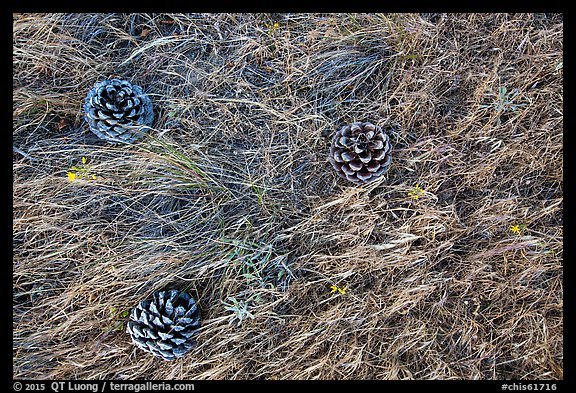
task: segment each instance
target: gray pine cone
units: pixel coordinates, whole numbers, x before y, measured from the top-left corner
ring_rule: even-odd
[[[337,132],[333,138],[328,158],[329,161],[336,170],[339,176],[355,183],[369,183],[376,180],[384,173],[388,170],[392,160],[391,153],[392,148],[387,134],[383,132],[382,128],[369,122],[355,122],[350,125],[345,125],[341,130]]]
[[[84,105],[85,118],[88,123],[90,130],[100,138],[112,143],[132,143],[144,136],[153,122],[154,117],[151,100],[143,92],[140,86],[132,84],[126,80],[112,79],[99,82],[88,92]]]
[[[175,290],[167,290],[154,293],[152,300],[143,300],[131,311],[130,320],[127,324],[127,330],[131,337],[134,344],[140,348],[166,360],[173,360],[182,356],[196,346],[194,338],[200,326],[200,315],[194,299],[186,293]]]

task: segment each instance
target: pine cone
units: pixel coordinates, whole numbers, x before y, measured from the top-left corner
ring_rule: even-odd
[[[143,136],[152,124],[154,116],[151,101],[148,96],[143,93],[142,88],[127,81],[118,79],[100,81],[89,91],[84,104],[85,118],[89,125],[89,129],[99,137],[111,143],[132,143]]]
[[[152,300],[141,301],[131,312],[130,320],[127,324],[127,331],[131,335],[133,343],[140,348],[166,360],[172,360],[182,356],[196,346],[193,336],[197,335],[200,324],[200,315],[194,299],[186,293],[175,290],[154,292]]]
[[[355,183],[369,183],[376,180],[384,173],[388,170],[391,163],[391,146],[387,134],[383,132],[380,127],[368,122],[355,122],[350,125],[345,125],[341,130],[337,132],[333,138],[328,159],[337,172],[340,177],[345,178]]]

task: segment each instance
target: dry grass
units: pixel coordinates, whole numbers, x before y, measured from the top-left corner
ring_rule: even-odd
[[[13,378],[52,379],[563,379],[563,69],[563,19],[561,14],[326,14],[200,14],[196,15],[104,14],[21,14],[13,16]],[[166,286],[186,289],[199,301],[203,322],[198,348],[182,359],[167,363],[132,346],[121,313]],[[155,104],[155,128],[147,139],[131,147],[110,146],[89,133],[80,106],[93,83],[116,75],[142,85]],[[393,166],[381,181],[359,188],[338,178],[325,159],[332,134],[345,123],[371,120],[387,129],[394,144]],[[84,155],[98,179],[68,182],[66,171]],[[255,319],[234,320],[224,304],[229,297],[245,303]],[[426,191],[417,199],[407,196],[417,184]],[[330,293],[330,285],[347,286],[346,294]],[[509,231],[518,223],[520,234]]]

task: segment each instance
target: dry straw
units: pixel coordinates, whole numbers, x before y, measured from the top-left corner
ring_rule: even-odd
[[[563,16],[553,14],[13,14],[13,377],[19,379],[531,379],[563,379],[563,108]],[[126,333],[127,312],[141,300],[168,286],[187,291],[197,301],[203,319],[195,350],[169,363],[136,348]],[[155,106],[155,123],[144,139],[131,146],[110,146],[88,131],[81,104],[95,82],[112,78],[128,79],[142,87]],[[393,163],[384,181],[359,186],[340,180],[326,159],[333,133],[356,120],[387,126],[394,149]],[[67,179],[72,166],[81,166],[83,156],[96,178]]]

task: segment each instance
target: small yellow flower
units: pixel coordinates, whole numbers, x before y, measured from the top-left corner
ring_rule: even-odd
[[[347,287],[340,288],[334,285],[332,285],[331,288],[332,289],[331,292],[332,293],[336,292],[336,290],[342,294],[345,294]]]
[[[520,226],[518,225],[511,225],[510,227],[510,231],[516,234],[520,234]]]
[[[279,26],[279,22],[274,22],[273,24],[265,23],[265,26],[269,29],[268,34],[271,35],[276,32],[276,30]]]
[[[424,189],[423,189],[417,184],[412,191],[408,192],[408,196],[412,198],[417,200],[420,196],[424,194]]]
[[[89,172],[90,165],[87,163],[87,159],[85,156],[81,156],[81,163],[83,164],[78,164],[78,166],[73,165],[67,173],[68,178],[71,182],[75,180],[86,179],[92,178],[93,180],[97,179],[96,175]]]

